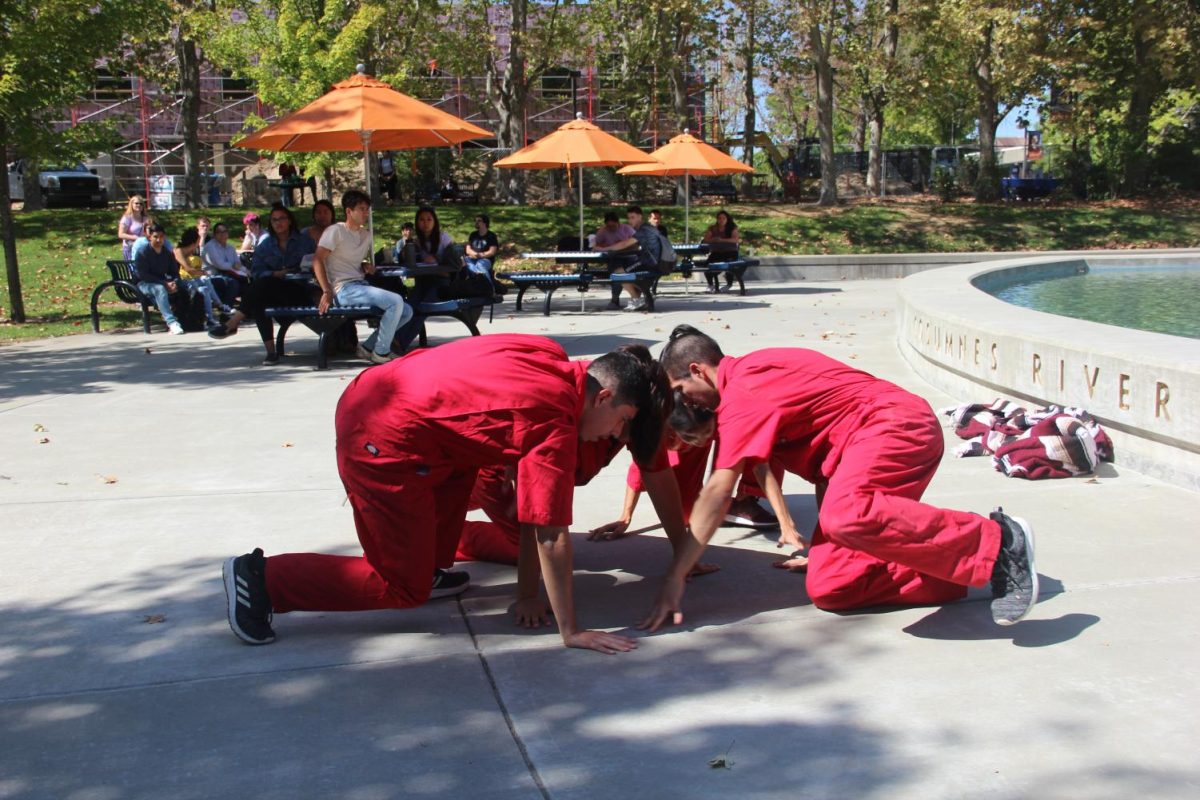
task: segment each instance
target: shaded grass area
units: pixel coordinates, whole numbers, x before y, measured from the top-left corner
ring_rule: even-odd
[[[734,204],[727,207],[741,228],[745,244],[757,254],[829,254],[1109,249],[1200,246],[1200,198],[1177,198],[1168,202],[1132,201],[1082,204],[1019,204],[983,205],[903,199],[860,202],[825,210],[805,205]],[[0,323],[0,342],[90,331],[88,305],[93,287],[109,277],[104,261],[121,256],[115,228],[121,211],[68,209],[14,213],[27,324]],[[476,213],[486,210],[502,243],[500,269],[544,268],[544,264],[518,259],[519,252],[552,249],[560,237],[578,233],[578,208],[571,206],[442,206],[439,210],[442,227],[458,241],[465,239]],[[377,209],[374,220],[380,245],[394,242],[403,221],[413,219],[413,206]],[[108,294],[101,308],[103,328],[140,326],[140,314]],[[197,218],[194,212],[162,211],[155,213],[174,239]],[[242,209],[210,209],[207,215],[230,225],[233,242],[240,241]],[[715,215],[716,205],[693,206],[690,229],[695,240]],[[684,209],[669,207],[663,209],[674,241],[683,240]],[[591,206],[584,210],[587,231],[599,226],[608,207]],[[8,317],[8,283],[0,274],[0,320]],[[301,224],[307,224],[310,207],[297,209]]]

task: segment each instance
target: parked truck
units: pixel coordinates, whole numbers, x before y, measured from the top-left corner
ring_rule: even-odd
[[[108,188],[94,170],[90,170],[83,164],[78,162],[72,165],[48,167],[39,172],[38,181],[45,207],[64,206],[89,207],[99,208],[107,206],[109,202]],[[8,165],[8,182],[10,199],[14,202],[23,202],[25,198],[24,189],[24,161],[19,160]]]

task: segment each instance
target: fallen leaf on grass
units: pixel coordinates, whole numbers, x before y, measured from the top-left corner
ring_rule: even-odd
[[[159,614],[153,614],[151,615],[146,615],[143,620],[145,623],[150,624],[161,623],[166,621],[165,615]]]
[[[108,475],[104,475],[97,473],[96,477],[100,479],[103,483],[108,484],[114,484],[118,482],[118,478],[116,476]]]

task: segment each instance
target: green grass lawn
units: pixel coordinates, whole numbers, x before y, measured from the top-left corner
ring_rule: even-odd
[[[1200,199],[1147,202],[985,205],[899,200],[847,204],[830,210],[798,205],[735,204],[727,207],[740,226],[744,241],[755,254],[824,254],[1105,249],[1200,246]],[[19,325],[8,322],[8,284],[0,273],[0,342],[90,331],[88,304],[94,287],[109,276],[104,261],[121,256],[116,233],[119,210],[65,209],[14,214],[27,323]],[[502,244],[502,269],[535,268],[535,262],[522,263],[515,255],[523,251],[552,249],[558,238],[578,231],[578,209],[571,206],[535,207],[485,206]],[[464,239],[479,207],[448,206],[438,209],[442,225],[457,241]],[[379,209],[374,217],[381,244],[394,242],[402,221],[413,218],[413,207]],[[101,308],[104,329],[140,325],[140,312],[117,302],[110,292]],[[196,213],[176,211],[156,213],[173,238],[196,218]],[[242,209],[211,209],[209,217],[229,223],[234,243],[240,241]],[[693,206],[691,217],[693,239],[713,219],[717,206]],[[665,208],[673,240],[682,240],[684,209]],[[606,209],[594,205],[585,210],[585,223],[590,230],[599,225]],[[298,209],[302,224],[307,221],[308,207]]]

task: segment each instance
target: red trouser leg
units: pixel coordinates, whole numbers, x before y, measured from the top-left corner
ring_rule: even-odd
[[[491,521],[464,521],[455,557],[459,561],[479,561],[515,565],[518,559],[520,535],[520,525],[516,517],[515,485],[507,470],[501,467],[493,467],[480,470],[470,497],[470,508],[481,508]]]
[[[972,513],[943,509],[918,502],[937,469],[943,450],[942,433],[931,410],[899,405],[872,413],[847,444],[834,474],[830,477],[819,512],[819,522],[810,551],[807,578],[807,591],[816,606],[830,610],[882,605],[935,604],[965,597],[967,586],[983,586],[990,578],[1000,539],[1000,526],[986,518]]]
[[[410,457],[400,459],[349,452],[364,445],[356,436],[344,449],[339,439],[339,468],[354,514],[355,525],[364,554],[361,558],[314,554],[290,554],[267,558],[266,581],[273,608],[278,613],[296,610],[343,611],[414,607],[428,600],[435,567],[451,565],[475,476],[475,469],[456,470],[449,466],[425,465]]]

